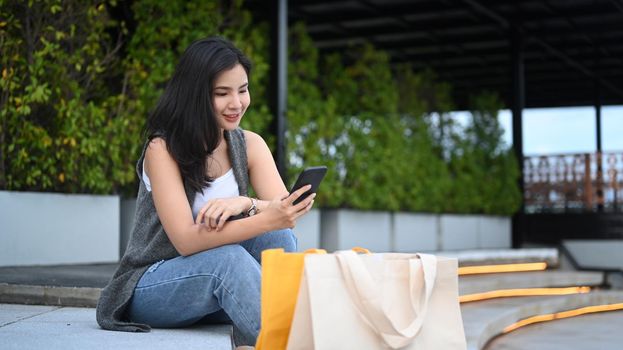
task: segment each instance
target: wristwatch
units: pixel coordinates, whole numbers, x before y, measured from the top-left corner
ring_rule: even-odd
[[[258,213],[257,202],[258,201],[254,198],[250,198],[250,199],[252,203],[251,207],[247,210],[247,216],[249,217],[254,215]]]

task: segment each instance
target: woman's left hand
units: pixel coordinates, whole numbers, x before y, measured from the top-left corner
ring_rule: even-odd
[[[251,198],[239,196],[238,197],[214,199],[209,200],[200,210],[196,218],[196,224],[204,223],[208,228],[208,230],[214,230],[219,231],[223,226],[229,217],[241,214],[249,208],[252,204]]]

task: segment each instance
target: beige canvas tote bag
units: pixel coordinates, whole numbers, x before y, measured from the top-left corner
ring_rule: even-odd
[[[305,257],[304,269],[291,328],[287,349],[291,350],[368,349],[415,349],[456,350],[467,349],[459,305],[458,290],[457,260],[426,254],[400,254],[396,253],[358,254],[352,251],[340,251],[334,254],[320,255],[309,255]]]

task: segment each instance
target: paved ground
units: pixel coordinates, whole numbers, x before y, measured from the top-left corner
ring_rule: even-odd
[[[623,311],[617,311],[590,315],[586,315],[560,320],[530,325],[496,338],[487,345],[486,350],[568,350],[572,349],[601,350],[617,350],[623,348]]]
[[[148,333],[111,332],[102,330],[95,321],[95,309],[47,306],[6,304],[0,304],[0,348],[4,350],[17,350],[44,349],[48,350],[83,349],[133,349],[137,350],[142,349],[156,350],[163,349],[199,349],[228,350],[232,349],[231,326],[225,325],[206,325],[182,329],[155,329]]]

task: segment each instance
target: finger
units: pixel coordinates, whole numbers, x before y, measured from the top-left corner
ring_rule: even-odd
[[[203,223],[206,228],[207,226],[207,230],[209,231],[213,230],[212,229],[210,225],[209,218],[210,217],[204,214],[204,216]]]
[[[316,193],[313,193],[300,202],[295,205],[294,206],[294,210],[298,212],[299,211],[303,210],[313,201],[316,196]]]
[[[206,218],[214,212],[218,207],[214,202],[210,201],[205,207],[205,210],[204,215]]]
[[[196,218],[195,223],[198,224],[202,223],[204,220],[204,216],[206,209],[205,205],[198,213]]]
[[[311,185],[307,185],[302,187],[288,196],[284,201],[286,204],[291,205],[297,199],[306,192],[310,190],[312,186]]]
[[[313,199],[308,205],[301,210],[296,212],[293,217],[295,221],[299,219],[298,218],[304,215],[309,212],[312,208],[315,201]]]
[[[220,213],[216,212],[210,216],[210,226],[212,229],[216,229],[218,226],[218,222],[221,215]]]
[[[205,217],[204,217],[207,211],[212,207],[213,202],[214,201],[210,200],[200,209],[196,218],[196,224],[199,224],[205,221]]]
[[[212,207],[205,211],[203,219],[205,225],[207,226],[209,230],[213,229],[213,225],[211,223],[212,218],[217,208],[213,207]]]
[[[227,220],[231,215],[231,213],[229,210],[225,210],[219,219],[218,226],[217,225],[216,231],[220,231],[223,227],[225,224]]]

